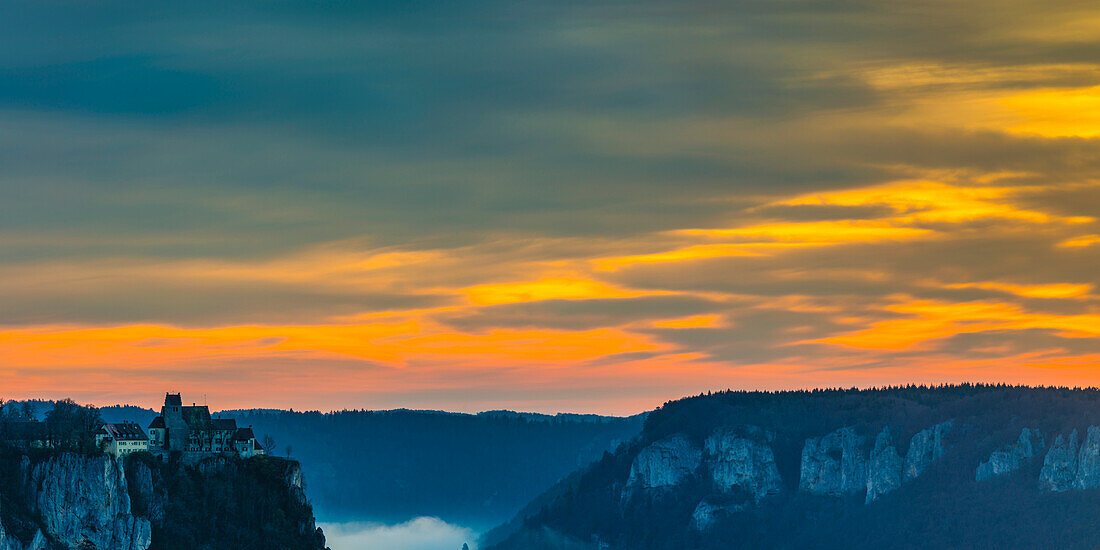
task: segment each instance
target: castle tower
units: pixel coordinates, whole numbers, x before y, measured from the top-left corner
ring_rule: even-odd
[[[181,394],[166,393],[165,402],[161,412],[164,422],[166,430],[166,448],[169,450],[187,450],[189,435],[189,428],[184,419],[183,415]]]

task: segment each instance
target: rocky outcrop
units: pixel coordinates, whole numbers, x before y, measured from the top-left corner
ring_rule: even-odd
[[[722,518],[736,512],[742,511],[746,508],[746,504],[721,505],[715,504],[704,498],[696,507],[692,515],[691,527],[699,531],[703,531],[709,528]]]
[[[767,441],[767,436],[760,429],[747,429],[740,432],[720,427],[705,440],[705,455],[715,485],[726,492],[736,487],[752,495],[753,499],[757,502],[768,496],[780,493],[782,489],[782,481],[776,465],[773,452]]]
[[[1087,431],[1085,439],[1080,448],[1077,463],[1077,470],[1073,487],[1080,490],[1100,487],[1100,426],[1090,426]]]
[[[895,490],[901,486],[904,461],[898,452],[894,444],[891,433],[888,427],[884,427],[877,437],[867,465],[866,495],[865,502],[871,502],[886,494]]]
[[[1017,442],[1007,447],[993,452],[988,460],[978,465],[975,476],[977,481],[981,481],[1012,472],[1018,469],[1025,463],[1038,454],[1044,447],[1044,441],[1041,433],[1037,430],[1025,428],[1022,429]]]
[[[678,485],[693,474],[701,464],[702,452],[686,435],[676,434],[646,446],[635,458],[632,464],[628,480],[627,487],[639,487],[647,489],[669,488]]]
[[[1045,456],[1044,464],[1040,473],[1039,486],[1041,490],[1059,492],[1067,490],[1073,487],[1078,472],[1078,433],[1075,428],[1067,439],[1059,434]]]
[[[921,475],[928,466],[944,455],[945,451],[943,443],[943,436],[953,427],[953,422],[949,420],[916,433],[912,438],[906,457],[903,472],[903,481],[908,481]]]
[[[64,546],[74,548],[90,544],[99,549],[126,550],[145,550],[151,544],[151,526],[148,519],[133,516],[126,478],[121,463],[106,455],[90,457],[65,452],[32,466],[26,474],[24,493],[28,499],[27,506],[31,511],[39,514],[48,534]]]
[[[810,494],[836,496],[852,494],[866,489],[867,481],[867,463],[863,449],[864,438],[856,434],[854,428],[844,427],[822,437],[807,439],[803,448],[801,460],[799,490]]]

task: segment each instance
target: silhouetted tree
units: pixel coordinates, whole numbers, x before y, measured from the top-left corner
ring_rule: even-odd
[[[65,399],[56,402],[53,408],[46,414],[46,422],[47,436],[51,445],[62,450],[92,453],[97,451],[94,433],[103,424],[98,408],[81,406],[69,399]]]
[[[275,453],[275,446],[276,442],[274,438],[269,434],[265,434],[263,437],[261,442],[265,450],[273,454]]]

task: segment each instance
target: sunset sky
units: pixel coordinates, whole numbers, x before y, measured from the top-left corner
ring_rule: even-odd
[[[421,408],[472,411],[500,408],[628,414],[698,391],[968,381],[1100,385],[1100,11],[1094,2],[996,0],[473,2],[188,2],[177,11],[152,3],[5,2],[0,19],[0,395],[157,406],[168,389],[217,408]]]

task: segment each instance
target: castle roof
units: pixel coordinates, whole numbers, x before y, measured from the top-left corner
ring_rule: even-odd
[[[251,427],[246,428],[239,428],[234,435],[233,440],[236,441],[243,441],[254,440],[255,436]]]
[[[172,394],[166,393],[165,406],[182,406],[181,394]]]
[[[124,422],[122,423],[105,423],[101,429],[110,437],[115,440],[140,441],[149,439],[138,424],[131,422]]]
[[[191,430],[208,430],[213,429],[213,424],[208,407],[204,406],[194,406],[182,407],[182,418]]]
[[[163,416],[157,416],[153,420],[148,427],[149,429],[160,428],[166,428],[165,422]]]
[[[214,429],[221,430],[232,430],[236,431],[237,429],[236,421],[234,419],[224,418],[214,418],[213,423]]]

